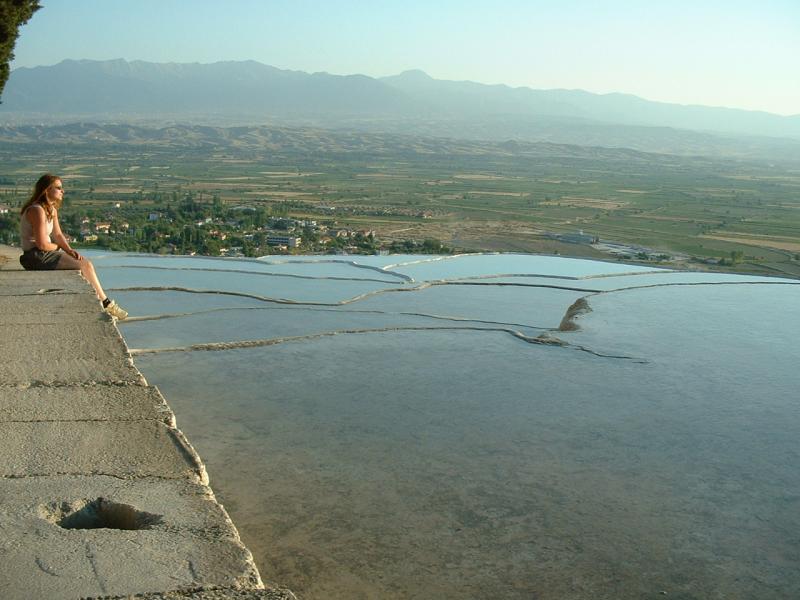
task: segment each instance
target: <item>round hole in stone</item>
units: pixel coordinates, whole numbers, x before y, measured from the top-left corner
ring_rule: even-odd
[[[131,505],[114,502],[101,497],[94,500],[86,500],[75,503],[62,503],[50,507],[46,519],[65,529],[98,529],[103,528],[121,530],[146,530],[162,522],[162,516],[140,511]]]

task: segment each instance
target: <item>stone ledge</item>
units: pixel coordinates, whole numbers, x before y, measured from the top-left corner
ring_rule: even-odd
[[[97,384],[86,386],[75,385],[59,386],[29,386],[21,385],[17,387],[0,386],[0,422],[101,421],[156,420],[175,427],[174,416],[156,387],[131,384],[119,385]]]
[[[0,435],[3,451],[0,455],[0,477],[14,478],[61,474],[68,475],[109,475],[122,478],[153,477],[172,479],[188,479],[206,483],[208,478],[199,458],[180,431],[157,421],[108,422],[61,421],[57,422],[26,422],[0,423]]]
[[[122,598],[152,600],[180,600],[184,599],[191,600],[297,600],[296,596],[287,588],[269,587],[265,589],[252,590],[225,588],[203,589],[191,591],[183,591],[135,595],[136,596],[114,596],[87,598],[83,600],[121,600]]]
[[[105,317],[101,320],[87,314],[82,323],[68,319],[61,323],[3,324],[3,339],[0,343],[0,380],[5,384],[24,384],[29,383],[52,384],[78,384],[114,382],[145,383],[144,379],[133,365],[124,343],[110,318]]]
[[[105,476],[82,477],[56,476],[0,481],[0,552],[4,565],[0,583],[0,598],[76,598],[88,595],[131,594],[185,590],[221,586],[231,589],[257,590],[262,584],[249,552],[241,543],[234,526],[207,486],[189,482],[144,479],[127,481]],[[113,515],[104,522],[97,506],[100,502],[123,509],[122,518]]]
[[[0,296],[54,296],[66,294],[77,294],[84,295],[89,292],[89,298],[94,298],[88,288],[88,284],[80,275],[78,271],[39,271],[3,270],[3,276],[0,285]]]
[[[70,322],[84,322],[88,319],[99,321],[110,321],[109,317],[100,310],[100,304],[97,299],[87,294],[34,294],[25,296],[15,295],[0,295],[0,314],[4,314],[3,321],[8,324],[50,324]]]

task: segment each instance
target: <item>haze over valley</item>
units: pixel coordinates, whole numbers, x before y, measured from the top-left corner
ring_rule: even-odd
[[[594,94],[579,90],[540,90],[435,79],[418,70],[381,78],[353,75],[344,76],[283,70],[253,61],[231,61],[208,64],[154,63],[119,60],[108,61],[66,60],[52,66],[14,69],[0,104],[0,121],[7,124],[64,123],[72,121],[127,122],[163,126],[166,122],[223,126],[271,124],[399,133],[473,140],[546,142],[592,146],[623,147],[652,152],[800,160],[800,116],[783,116],[754,111],[652,102],[626,94]],[[50,85],[59,94],[42,94]]]

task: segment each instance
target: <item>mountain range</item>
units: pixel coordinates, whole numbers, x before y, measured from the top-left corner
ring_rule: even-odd
[[[800,115],[782,116],[756,111],[660,103],[625,94],[595,94],[579,90],[540,90],[470,82],[437,80],[418,70],[381,78],[284,70],[253,61],[204,64],[153,63],[118,59],[108,61],[66,60],[56,65],[13,70],[0,103],[0,118],[7,123],[98,121],[169,123],[173,122],[220,125],[271,124],[423,134],[468,139],[541,141],[630,148],[653,152],[771,157],[789,154],[800,156]]]

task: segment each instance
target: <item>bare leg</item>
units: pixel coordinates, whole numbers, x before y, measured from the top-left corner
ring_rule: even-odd
[[[79,270],[84,278],[91,284],[95,291],[98,299],[102,301],[106,299],[106,295],[100,283],[95,271],[93,264],[89,260],[85,258],[78,260],[68,255],[64,254],[60,259],[57,266],[57,270]]]

